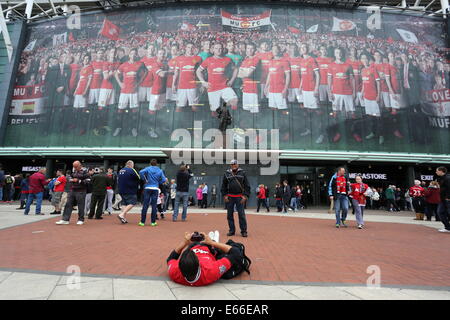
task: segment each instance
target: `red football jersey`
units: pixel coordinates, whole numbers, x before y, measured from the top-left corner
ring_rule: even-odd
[[[178,88],[181,89],[193,89],[197,87],[196,81],[196,77],[195,73],[197,65],[202,62],[202,58],[199,56],[179,56],[177,59],[176,69],[179,71]]]
[[[273,58],[273,53],[269,51],[270,52],[266,52],[262,53],[263,52],[256,53],[256,55],[261,61],[261,65],[262,69],[260,82],[261,84],[265,84],[266,82],[269,70],[269,63]]]
[[[91,64],[91,65],[93,69],[93,77],[90,85],[90,89],[99,89],[101,86],[102,78],[103,78],[102,74],[103,70],[103,61],[93,61]]]
[[[347,181],[345,177],[346,176],[338,176],[337,178],[336,176],[336,181],[337,193],[346,194],[347,192]]]
[[[173,76],[176,66],[178,57],[176,57],[171,59],[167,62],[168,68],[169,66],[168,71],[171,72],[172,72],[172,74],[168,74],[166,81],[166,87],[168,88],[172,88],[173,80]]]
[[[384,92],[389,92],[388,87],[385,80],[386,73],[389,73],[389,64],[382,63],[376,64],[378,63],[375,63],[373,64],[377,71],[379,75],[381,83],[381,91]]]
[[[151,94],[161,94],[166,92],[166,77],[161,77],[157,74],[164,70],[164,63],[155,61],[152,65],[151,67],[153,75],[153,83],[151,91]]]
[[[364,98],[368,100],[372,100],[372,101],[376,100],[377,94],[376,81],[380,81],[378,74],[376,70],[373,66],[369,66],[369,67],[361,69],[362,85],[364,89]]]
[[[226,74],[227,69],[233,66],[232,60],[228,57],[215,58],[216,57],[209,57],[203,61],[200,67],[204,69],[207,69],[208,73],[208,81],[210,85],[208,92],[212,92],[220,90],[227,88],[227,82],[228,80]]]
[[[137,62],[132,63],[130,62],[126,62],[121,65],[118,70],[122,73],[123,77],[123,88],[121,89],[121,93],[127,94],[132,93],[136,93],[137,91],[137,80],[138,74],[140,70],[143,66],[142,62],[137,61]]]
[[[319,71],[319,67],[315,59],[311,57],[304,59],[303,57],[300,61],[300,65],[301,81],[302,88],[301,89],[305,91],[314,91],[315,87],[315,71]]]
[[[223,274],[231,268],[231,261],[227,258],[223,258],[219,260],[216,260],[209,250],[208,246],[202,245],[197,245],[190,249],[197,255],[200,266],[200,273],[197,279],[192,282],[188,282],[180,271],[179,264],[179,260],[173,259],[168,261],[168,271],[170,279],[175,282],[183,285],[192,286],[204,286],[213,283],[221,278]]]
[[[118,68],[120,65],[120,63],[116,62],[106,62],[106,60],[103,64],[103,72],[110,71],[115,72]],[[113,85],[112,80],[114,76],[113,75],[108,79],[103,78],[101,85],[101,88],[104,89],[113,89]]]
[[[290,68],[289,64],[286,59],[282,58],[280,59],[274,59],[270,61],[269,66],[269,75],[270,79],[269,92],[274,93],[281,93],[286,85],[286,73],[290,73]]]
[[[366,197],[364,194],[368,188],[368,185],[364,183],[354,183],[350,185],[351,187],[351,191],[349,195],[352,198],[356,200],[357,200],[360,205],[365,205],[366,203]]]
[[[72,64],[70,65],[71,71],[71,76],[69,82],[69,91],[71,92],[75,89],[77,84],[77,80],[78,74],[82,67],[82,65],[76,64]]]
[[[140,61],[144,64],[147,69],[147,74],[145,78],[143,80],[140,85],[142,87],[148,87],[146,88],[152,87],[153,83],[153,77],[152,66],[155,61],[156,61],[156,57],[149,57],[145,56],[147,57],[143,57]]]
[[[412,186],[414,187],[410,187],[409,192],[410,196],[413,197],[424,197],[424,195],[425,189],[420,186]]]
[[[319,57],[315,59],[319,67],[320,79],[320,84],[322,85],[326,85],[328,84],[327,79],[329,65],[333,62],[333,59],[328,57]]]
[[[290,57],[288,60],[290,65],[291,77],[290,84],[289,88],[299,88],[300,84],[300,70],[301,60],[304,60],[300,57]]]
[[[258,85],[257,87],[258,82],[255,78],[255,73],[254,71],[250,77],[243,78],[243,88],[242,92],[249,93],[258,93]],[[242,63],[240,67],[246,69],[250,68],[255,70],[260,61],[260,58],[256,56],[252,56],[254,57],[247,57]]]
[[[353,60],[347,59],[346,63],[350,64],[352,66],[355,83],[356,92],[361,92],[362,88],[361,73],[360,71],[363,65],[361,61],[357,60]]]
[[[332,93],[342,95],[352,95],[353,92],[351,82],[350,80],[353,73],[352,67],[346,63],[332,63],[329,67],[329,72],[328,74],[332,76]]]
[[[92,77],[93,73],[93,69],[91,65],[81,68],[78,83],[78,85],[74,94],[76,95],[80,95],[84,93],[89,78]]]
[[[389,77],[391,85],[395,94],[400,94],[400,85],[398,79],[402,76],[398,74],[400,71],[394,66],[390,64],[388,64],[388,72],[386,73],[386,77]]]

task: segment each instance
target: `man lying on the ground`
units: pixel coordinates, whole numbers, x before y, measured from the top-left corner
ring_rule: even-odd
[[[167,260],[169,276],[171,280],[177,283],[190,286],[204,286],[215,282],[221,278],[233,265],[239,263],[240,255],[239,249],[223,243],[218,243],[218,230],[215,233],[211,232],[209,236],[202,232],[199,233],[204,240],[199,241],[195,238],[194,233],[190,233],[186,232],[183,240],[180,244],[169,256]],[[213,237],[217,242],[210,238]]]

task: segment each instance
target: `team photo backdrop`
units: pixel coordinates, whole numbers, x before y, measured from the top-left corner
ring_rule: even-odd
[[[437,153],[448,153],[450,118],[450,67],[447,55],[444,20],[362,9],[352,10],[261,4],[255,5],[211,5],[150,8],[81,15],[78,26],[71,25],[66,18],[29,25],[11,105],[5,145],[18,146],[174,147],[178,142],[169,140],[171,133],[179,127],[193,131],[221,127],[215,110],[225,102],[232,118],[227,128],[232,130],[236,142],[244,139],[249,130],[280,129],[280,149],[335,150]],[[255,138],[260,144],[262,136]]]

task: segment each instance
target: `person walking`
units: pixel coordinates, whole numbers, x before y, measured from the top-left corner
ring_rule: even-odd
[[[267,185],[263,188],[265,188],[266,202],[267,207],[270,208],[270,190]]]
[[[51,202],[55,209],[51,214],[57,214],[61,215],[61,207],[60,205],[63,192],[64,192],[65,186],[67,182],[66,178],[63,174],[63,173],[62,169],[58,169],[56,173],[57,177],[55,182],[54,183],[54,189]]]
[[[123,208],[121,213],[118,215],[118,219],[124,224],[128,223],[126,219],[126,216],[131,209],[136,205],[137,201],[137,195],[140,184],[140,176],[134,168],[134,161],[130,160],[126,162],[126,166],[119,171],[118,176],[117,182],[119,190],[119,193],[122,199]]]
[[[138,225],[141,226],[145,226],[147,212],[150,205],[152,209],[151,214],[151,226],[157,226],[156,220],[157,216],[157,203],[159,190],[159,185],[164,183],[169,180],[165,176],[161,169],[157,166],[158,164],[157,159],[152,159],[149,166],[141,170],[139,173],[141,179],[144,183],[144,194],[143,205],[141,213],[141,219]]]
[[[362,177],[358,174],[355,179],[356,183],[350,184],[350,193],[349,195],[351,199],[353,207],[355,211],[355,216],[357,223],[358,229],[362,229],[364,226],[363,213],[364,215],[364,208],[366,204],[366,196],[368,193],[369,188],[367,184],[363,183]]]
[[[81,161],[75,161],[73,164],[74,171],[70,174],[71,189],[67,197],[67,202],[64,208],[62,219],[55,224],[60,225],[68,225],[70,220],[73,209],[74,202],[76,201],[78,206],[78,218],[77,225],[83,225],[84,223],[85,204],[86,190],[86,180],[89,179],[88,171],[82,167]]]
[[[44,188],[52,179],[46,179],[45,175],[46,171],[46,168],[40,168],[39,171],[30,176],[29,181],[29,193],[25,208],[24,215],[29,215],[30,207],[34,199],[36,198],[36,208],[35,215],[44,215],[41,212],[41,207],[43,198]]]
[[[250,194],[250,186],[245,171],[239,167],[238,161],[234,159],[230,163],[231,168],[226,171],[223,178],[221,190],[225,202],[227,206],[227,217],[229,228],[228,236],[235,236],[235,226],[233,212],[234,214],[234,207],[236,206],[239,218],[239,226],[243,237],[248,237],[247,228],[247,223],[245,214],[244,205]]]
[[[14,190],[14,185],[15,179],[8,171],[5,176],[5,202],[10,203],[12,202],[12,198]]]
[[[20,207],[18,208],[16,208],[16,210],[20,210],[25,208],[26,202],[28,198],[29,192],[29,180],[30,174],[26,174],[24,179],[22,179],[20,187],[21,191],[20,202]]]
[[[436,181],[432,181],[427,189],[425,189],[425,194],[424,192],[425,200],[425,211],[427,219],[427,221],[431,221],[433,215],[434,216],[436,221],[440,221],[440,220],[437,213],[438,206],[441,201],[440,196],[440,192],[439,183]]]
[[[328,192],[330,200],[334,200],[335,213],[336,217],[336,228],[340,228],[340,226],[347,227],[345,221],[347,216],[349,204],[348,201],[348,197],[350,186],[348,179],[345,174],[346,171],[344,167],[339,167],[336,173],[332,177],[329,183]]]
[[[400,210],[397,205],[395,201],[395,186],[391,185],[385,190],[386,205],[387,211],[393,212],[394,211],[398,212]]]
[[[440,186],[440,197],[441,201],[438,206],[438,214],[441,221],[444,225],[443,229],[438,230],[439,232],[448,233],[450,232],[450,225],[449,221],[450,213],[450,175],[447,171],[447,167],[438,167],[436,170],[436,175],[438,176],[437,180]]]
[[[217,195],[217,187],[215,184],[212,186],[211,193],[211,201],[209,205],[211,208],[211,205],[214,209],[215,207]]]
[[[289,185],[287,180],[284,180],[282,189],[283,191],[282,197],[283,205],[283,213],[287,213],[288,208],[291,209],[290,207],[291,193],[291,189]]]
[[[372,209],[379,209],[380,205],[379,203],[380,199],[380,195],[377,190],[376,188],[372,188],[373,193],[372,193],[371,197],[372,203]]]
[[[170,202],[172,206],[172,212],[174,209],[175,200],[176,194],[176,186],[175,179],[171,179],[170,189],[169,196],[170,198]],[[167,211],[168,209],[168,204],[166,209]]]
[[[208,188],[207,183],[205,183],[202,189],[202,208],[207,208],[208,202]]]
[[[275,186],[275,192],[274,196],[276,201],[277,212],[282,212],[283,208],[283,203],[282,199],[283,193],[283,189],[278,182]]]
[[[112,185],[112,181],[110,177],[105,173],[103,168],[100,168],[99,173],[94,175],[91,179],[92,191],[92,196],[89,214],[87,219],[93,219],[95,214],[95,219],[103,219],[102,215],[104,206],[105,198],[108,188]]]
[[[414,220],[423,220],[424,218],[424,206],[425,208],[424,193],[425,191],[423,187],[421,187],[421,181],[415,179],[414,183],[415,185],[409,188],[409,192],[412,199],[412,202],[416,217]]]
[[[267,209],[267,212],[270,212],[269,207],[267,206],[265,189],[263,184],[261,184],[260,183],[259,188],[257,195],[258,202],[257,205],[257,211],[255,212],[259,212],[259,211],[261,204]]]
[[[179,170],[176,176],[176,189],[175,204],[172,219],[173,222],[177,221],[178,214],[179,210],[180,201],[183,201],[182,221],[185,221],[187,217],[187,213],[189,194],[189,181],[193,175],[188,165],[181,165]]]

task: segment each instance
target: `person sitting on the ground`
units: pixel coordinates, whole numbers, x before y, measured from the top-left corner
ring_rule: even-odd
[[[183,240],[177,248],[171,252],[167,260],[169,276],[173,282],[189,286],[204,286],[215,282],[221,278],[233,265],[239,263],[240,253],[236,247],[218,242],[218,230],[215,233],[211,232],[209,236],[202,232],[199,233],[204,236],[204,240],[200,242],[195,242],[191,241],[192,233],[186,232]],[[213,237],[215,241],[210,238]]]

